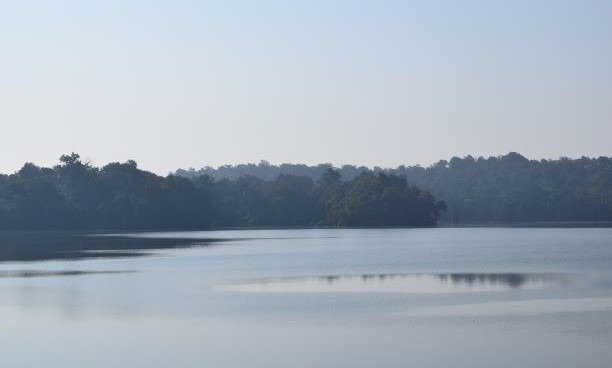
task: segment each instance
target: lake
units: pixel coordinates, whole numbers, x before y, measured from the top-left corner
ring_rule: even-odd
[[[126,233],[122,234],[44,233],[0,233],[0,367],[267,367],[435,367],[609,367],[612,356],[612,228],[431,228],[427,229],[325,229]]]

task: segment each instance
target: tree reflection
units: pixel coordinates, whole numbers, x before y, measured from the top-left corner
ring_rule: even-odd
[[[521,273],[452,273],[430,274],[413,274],[386,273],[382,274],[341,275],[328,275],[319,277],[319,280],[324,281],[329,284],[333,284],[342,281],[352,281],[364,283],[374,282],[383,283],[397,279],[404,280],[408,283],[418,283],[422,277],[432,277],[442,283],[451,283],[457,286],[463,286],[474,287],[490,285],[506,286],[513,289],[520,288],[530,283],[539,282],[547,282],[559,281],[560,276],[551,274]]]

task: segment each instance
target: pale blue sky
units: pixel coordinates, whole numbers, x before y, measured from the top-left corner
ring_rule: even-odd
[[[77,151],[97,165],[134,158],[142,167],[163,174],[180,167],[259,161],[373,165],[426,164],[455,155],[497,155],[514,150],[533,158],[612,154],[612,1],[433,1],[125,1],[0,1],[0,172],[12,172],[28,161],[51,166],[63,152]]]

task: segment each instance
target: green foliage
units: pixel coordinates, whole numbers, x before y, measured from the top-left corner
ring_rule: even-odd
[[[219,179],[236,177],[246,173],[264,180],[273,180],[283,174],[305,176],[319,182],[319,190],[324,192],[320,198],[330,201],[329,182],[336,186],[354,180],[364,172],[392,174],[405,178],[410,183],[429,192],[447,204],[436,204],[438,212],[448,207],[447,213],[441,214],[440,220],[451,223],[490,222],[563,222],[582,221],[587,222],[612,221],[612,159],[607,157],[574,159],[562,158],[555,160],[529,160],[514,151],[506,155],[497,157],[453,157],[448,161],[442,160],[427,168],[419,166],[401,166],[390,169],[357,167],[350,165],[334,168],[328,164],[313,166],[286,164],[275,166],[270,164],[225,166],[215,169],[208,167],[197,170],[178,170],[175,174],[187,177],[197,177],[205,174]],[[336,199],[327,204],[326,223],[359,222],[359,209],[366,208],[373,211],[378,209],[362,201],[350,203],[350,215],[343,212],[345,203]],[[359,190],[366,190],[368,181],[374,180],[361,178],[363,186]],[[397,196],[398,191],[394,190],[392,194]]]
[[[556,160],[529,160],[517,153],[511,153],[505,156],[474,159],[470,156],[463,158],[454,157],[448,162],[441,162],[427,169],[416,167],[400,169],[395,172],[405,177],[412,183],[429,191],[446,202],[449,207],[444,220],[450,222],[560,222],[578,221],[591,222],[612,221],[612,159],[606,157],[573,159],[563,158]]]
[[[328,203],[330,210],[331,222],[338,225],[357,226],[427,226],[435,224],[440,210],[444,205],[435,201],[432,195],[415,187],[410,187],[405,179],[398,176],[381,173],[363,172],[353,180],[338,187],[340,194],[336,193]]]
[[[11,175],[0,175],[0,229],[129,229],[202,228],[216,226],[262,226],[276,227],[325,225],[330,226],[427,226],[435,224],[441,207],[430,194],[408,185],[405,179],[393,175],[365,173],[348,182],[341,181],[339,172],[327,167],[318,181],[305,176],[282,174],[269,181],[247,175],[231,179],[216,180],[208,176],[197,176],[191,179],[175,175],[163,177],[139,169],[134,161],[123,163],[112,163],[98,169],[82,161],[77,153],[61,156],[60,164],[52,168],[40,168],[30,163],[25,164],[21,170]]]

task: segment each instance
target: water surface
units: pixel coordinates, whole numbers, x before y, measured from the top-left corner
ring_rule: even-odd
[[[270,293],[399,293],[424,294],[470,293],[481,292],[500,292],[515,289],[522,289],[526,290],[560,286],[569,282],[573,275],[558,274],[500,273],[496,274],[478,273],[452,273],[448,274],[375,274],[353,275],[332,275],[313,277],[297,277],[254,280],[249,282],[219,286],[218,290],[253,293],[259,292]]]
[[[0,366],[5,367],[322,367],[556,367],[609,367],[612,351],[612,229],[487,228],[488,229],[367,229],[269,230],[135,233],[128,234],[0,233]]]

